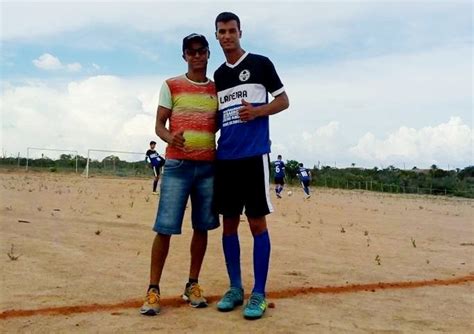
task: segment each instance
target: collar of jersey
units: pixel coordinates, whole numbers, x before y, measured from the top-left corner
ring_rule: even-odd
[[[238,60],[236,63],[232,64],[231,64],[227,62],[226,63],[227,66],[231,68],[234,68],[240,64],[245,58],[249,53],[250,52],[245,52]]]
[[[207,85],[209,82],[209,78],[205,78],[208,79],[204,82],[196,82],[188,78],[186,74],[183,75],[187,81],[193,84],[198,85]]]

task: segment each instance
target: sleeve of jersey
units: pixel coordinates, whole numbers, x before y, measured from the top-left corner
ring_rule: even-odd
[[[264,79],[265,77],[264,84],[266,88],[271,94],[274,97],[279,95],[285,91],[284,87],[279,77],[273,64],[268,58],[264,58],[265,60],[263,64],[263,67],[265,72]]]
[[[159,105],[168,109],[172,109],[172,102],[171,93],[168,85],[165,80],[162,86],[160,92],[159,101]]]

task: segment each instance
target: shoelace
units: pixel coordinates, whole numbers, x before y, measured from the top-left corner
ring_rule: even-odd
[[[261,303],[261,299],[258,296],[252,295],[249,300],[248,305],[252,307],[253,308],[259,307],[260,303]]]
[[[233,300],[238,298],[237,292],[234,291],[234,290],[230,290],[226,292],[223,298],[226,301],[233,301]]]
[[[160,298],[158,294],[154,291],[149,291],[147,295],[147,299],[148,303],[153,304],[159,301]]]
[[[203,292],[203,291],[198,284],[192,284],[190,287],[190,291],[193,296],[200,298]]]

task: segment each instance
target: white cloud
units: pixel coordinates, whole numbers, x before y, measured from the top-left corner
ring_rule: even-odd
[[[41,69],[46,70],[58,70],[63,68],[63,66],[59,59],[48,53],[42,54],[39,58],[32,61],[35,66]]]
[[[474,134],[473,130],[458,117],[451,117],[447,123],[443,123],[433,127],[429,126],[418,129],[403,127],[390,134],[384,139],[379,139],[369,132],[360,138],[357,144],[349,149],[359,159],[366,161],[376,161],[389,164],[395,161],[400,162],[415,163],[420,160],[431,164],[454,165],[458,164],[462,165],[472,164],[473,160],[473,144]]]
[[[56,57],[48,53],[42,55],[37,59],[35,59],[31,62],[38,68],[44,70],[66,70],[72,72],[79,72],[82,68],[81,64],[76,62],[69,64],[64,64]]]
[[[77,72],[81,70],[82,68],[81,64],[76,62],[74,63],[73,63],[65,65],[65,68],[69,71],[73,72]]]
[[[443,124],[452,117],[463,120],[472,132],[472,47],[469,45],[411,53],[386,55],[367,59],[353,60],[327,64],[318,64],[288,71],[283,68],[279,72],[290,100],[290,109],[270,118],[273,154],[283,154],[286,158],[301,161],[310,166],[320,161],[330,165],[347,166],[354,162],[359,166],[363,165],[359,159],[365,159],[364,163],[368,167],[378,166],[380,162],[378,155],[354,155],[350,148],[357,146],[361,138],[365,153],[377,151],[376,138],[384,138],[389,133],[396,133],[400,128],[402,135],[396,140],[408,140],[411,134],[431,124]],[[435,161],[440,161],[444,166],[457,164],[463,167],[472,163],[472,155],[464,149],[465,145],[460,140],[451,142],[457,146],[449,152],[459,152],[454,155],[440,155],[437,150],[422,151],[417,146],[398,144],[398,150],[383,160],[388,164],[408,163],[407,156],[419,167],[428,167]]]
[[[6,85],[0,100],[3,118],[2,126],[3,148],[8,152],[20,152],[24,155],[28,146],[63,149],[78,150],[80,155],[86,155],[88,149],[93,148],[136,152],[140,152],[147,148],[149,140],[157,138],[154,132],[155,116],[159,88],[162,78],[141,78],[125,80],[114,76],[94,76],[81,81],[74,81],[64,86],[56,87],[38,82],[17,86]],[[164,144],[160,141],[158,148],[163,153]]]

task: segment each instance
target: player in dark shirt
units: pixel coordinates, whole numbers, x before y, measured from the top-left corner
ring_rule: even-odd
[[[278,160],[274,162],[274,173],[275,171],[274,179],[276,196],[281,199],[281,193],[283,190],[285,174],[285,165],[283,161],[282,160],[282,156],[278,155],[277,159]]]
[[[161,167],[164,165],[165,159],[158,154],[155,149],[156,143],[155,141],[151,141],[150,144],[150,149],[147,150],[145,160],[150,166],[152,169],[154,174],[153,189],[152,194],[157,195],[158,194],[156,190],[160,174]]]

